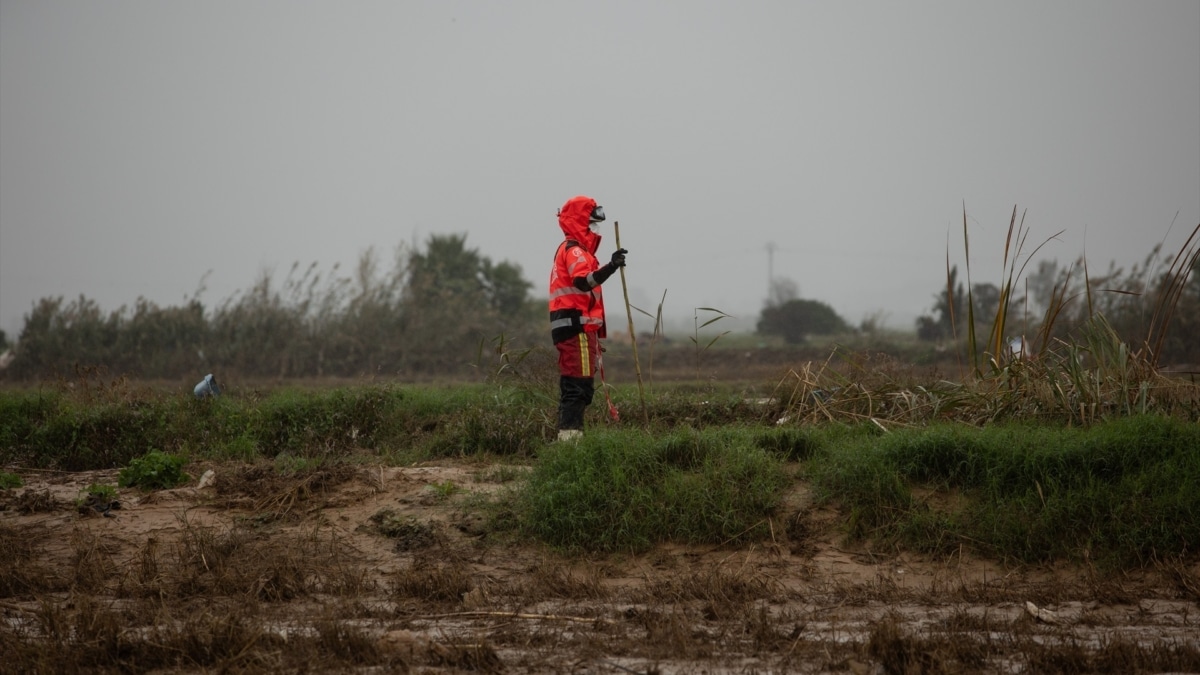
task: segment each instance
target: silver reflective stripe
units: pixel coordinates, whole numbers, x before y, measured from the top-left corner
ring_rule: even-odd
[[[553,292],[550,297],[558,297],[566,295],[579,294],[587,294],[591,291],[582,291],[572,286],[567,286]]]
[[[552,329],[567,327],[571,326],[574,321],[572,318],[565,318],[552,321],[549,323]],[[583,316],[584,317],[579,317],[578,323],[583,324],[599,325],[602,323],[600,319],[596,318]]]
[[[587,275],[586,279],[589,285],[593,289],[600,285],[595,279],[594,272]]]

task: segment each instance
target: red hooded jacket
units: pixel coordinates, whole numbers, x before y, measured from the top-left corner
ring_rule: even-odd
[[[603,298],[600,284],[589,284],[590,290],[581,290],[574,280],[587,277],[601,268],[595,255],[602,237],[590,229],[589,220],[596,203],[594,199],[584,196],[577,196],[568,200],[560,210],[558,219],[565,238],[556,251],[549,286],[549,303],[552,338],[555,343],[571,338],[583,331],[594,333],[601,338],[606,336]]]

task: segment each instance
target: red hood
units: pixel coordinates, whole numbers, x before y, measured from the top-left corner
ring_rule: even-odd
[[[568,200],[559,211],[558,220],[565,237],[577,241],[587,250],[594,255],[599,247],[601,237],[589,229],[589,220],[596,203],[594,199],[584,196],[577,196]]]

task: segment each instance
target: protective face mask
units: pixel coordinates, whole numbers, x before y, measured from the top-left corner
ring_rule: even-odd
[[[601,223],[597,222],[589,222],[589,228],[593,233],[598,234],[600,233],[600,227]]]

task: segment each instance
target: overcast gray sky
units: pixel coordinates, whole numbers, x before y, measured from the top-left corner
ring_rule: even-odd
[[[84,294],[111,311],[142,296],[163,306],[181,304],[210,270],[202,300],[210,307],[250,286],[265,269],[282,278],[292,263],[351,266],[369,246],[389,257],[398,244],[459,232],[483,255],[519,264],[542,298],[559,232],[554,213],[573,194],[593,195],[621,225],[631,299],[651,311],[666,291],[665,314],[690,320],[696,307],[718,307],[751,328],[768,292],[768,244],[774,244],[773,275],[796,282],[802,297],[827,302],[852,324],[879,313],[888,324],[910,327],[944,281],[947,250],[961,268],[963,203],[971,232],[972,280],[999,283],[1003,240],[1014,204],[1025,213],[1032,243],[1065,229],[1038,257],[1067,263],[1085,254],[1091,268],[1139,263],[1158,241],[1175,250],[1200,219],[1200,2],[1193,0],[942,2],[846,1],[398,2],[0,0],[0,327],[15,338],[37,298]],[[610,228],[601,255],[614,248]]]

